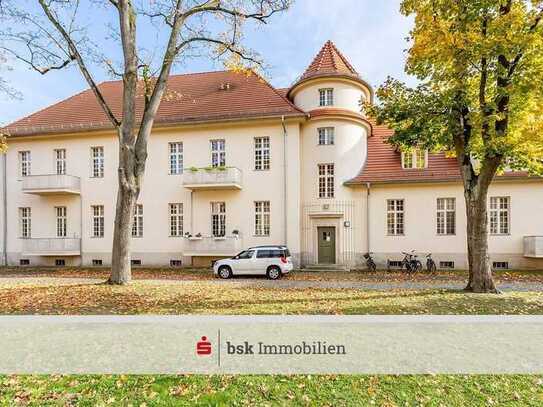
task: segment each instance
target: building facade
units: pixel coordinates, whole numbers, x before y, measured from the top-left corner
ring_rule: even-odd
[[[163,100],[150,141],[147,167],[142,191],[134,214],[132,257],[133,265],[154,266],[208,265],[211,259],[232,255],[251,245],[287,244],[298,266],[331,265],[347,268],[364,266],[363,254],[370,251],[380,267],[401,260],[403,252],[432,253],[440,268],[466,268],[466,220],[462,186],[455,159],[424,151],[401,153],[385,142],[392,132],[367,120],[360,107],[361,101],[373,101],[373,91],[331,42],[327,42],[301,77],[289,89],[276,89],[256,75],[218,72],[172,76],[168,89],[176,96]],[[9,265],[106,266],[110,264],[117,184],[118,145],[116,135],[90,91],[85,91],[7,126],[9,150],[2,158],[2,229],[1,238],[3,261]],[[542,268],[543,204],[543,181],[523,173],[505,173],[496,180],[489,193],[490,251],[495,268]],[[118,113],[122,89],[119,81],[101,83],[101,92]]]

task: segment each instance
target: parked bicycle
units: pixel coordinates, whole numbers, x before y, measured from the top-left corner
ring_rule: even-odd
[[[434,273],[437,271],[437,267],[435,261],[431,258],[432,254],[430,253],[425,257],[427,258],[426,263],[426,270],[430,273]]]
[[[376,270],[376,264],[371,256],[373,253],[374,252],[365,253],[363,257],[366,259],[366,263],[368,271],[373,272],[377,271]]]
[[[402,265],[401,269],[405,268],[406,272],[411,273],[420,272],[423,268],[422,264],[419,259],[418,261],[418,255],[414,254],[414,250],[409,253],[405,252],[401,253],[404,254],[404,258],[402,261]]]

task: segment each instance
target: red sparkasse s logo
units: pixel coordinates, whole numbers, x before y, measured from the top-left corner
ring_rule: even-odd
[[[209,355],[212,353],[212,349],[211,342],[209,342],[206,336],[202,336],[200,341],[197,342],[196,347],[196,353],[201,356]]]

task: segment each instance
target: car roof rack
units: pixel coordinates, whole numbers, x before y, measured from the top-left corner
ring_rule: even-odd
[[[253,246],[248,248],[251,249],[268,248],[278,248],[285,249],[288,247],[284,245],[261,245],[259,246]]]

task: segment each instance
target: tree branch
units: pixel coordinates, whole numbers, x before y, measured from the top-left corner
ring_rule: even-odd
[[[100,105],[106,114],[108,118],[115,127],[119,127],[120,123],[115,116],[105,99],[96,83],[92,77],[75,43],[69,34],[62,25],[52,13],[48,4],[46,4],[45,0],[38,0],[45,14],[49,20],[58,31],[67,43],[70,53],[77,62],[81,72],[97,98]]]

